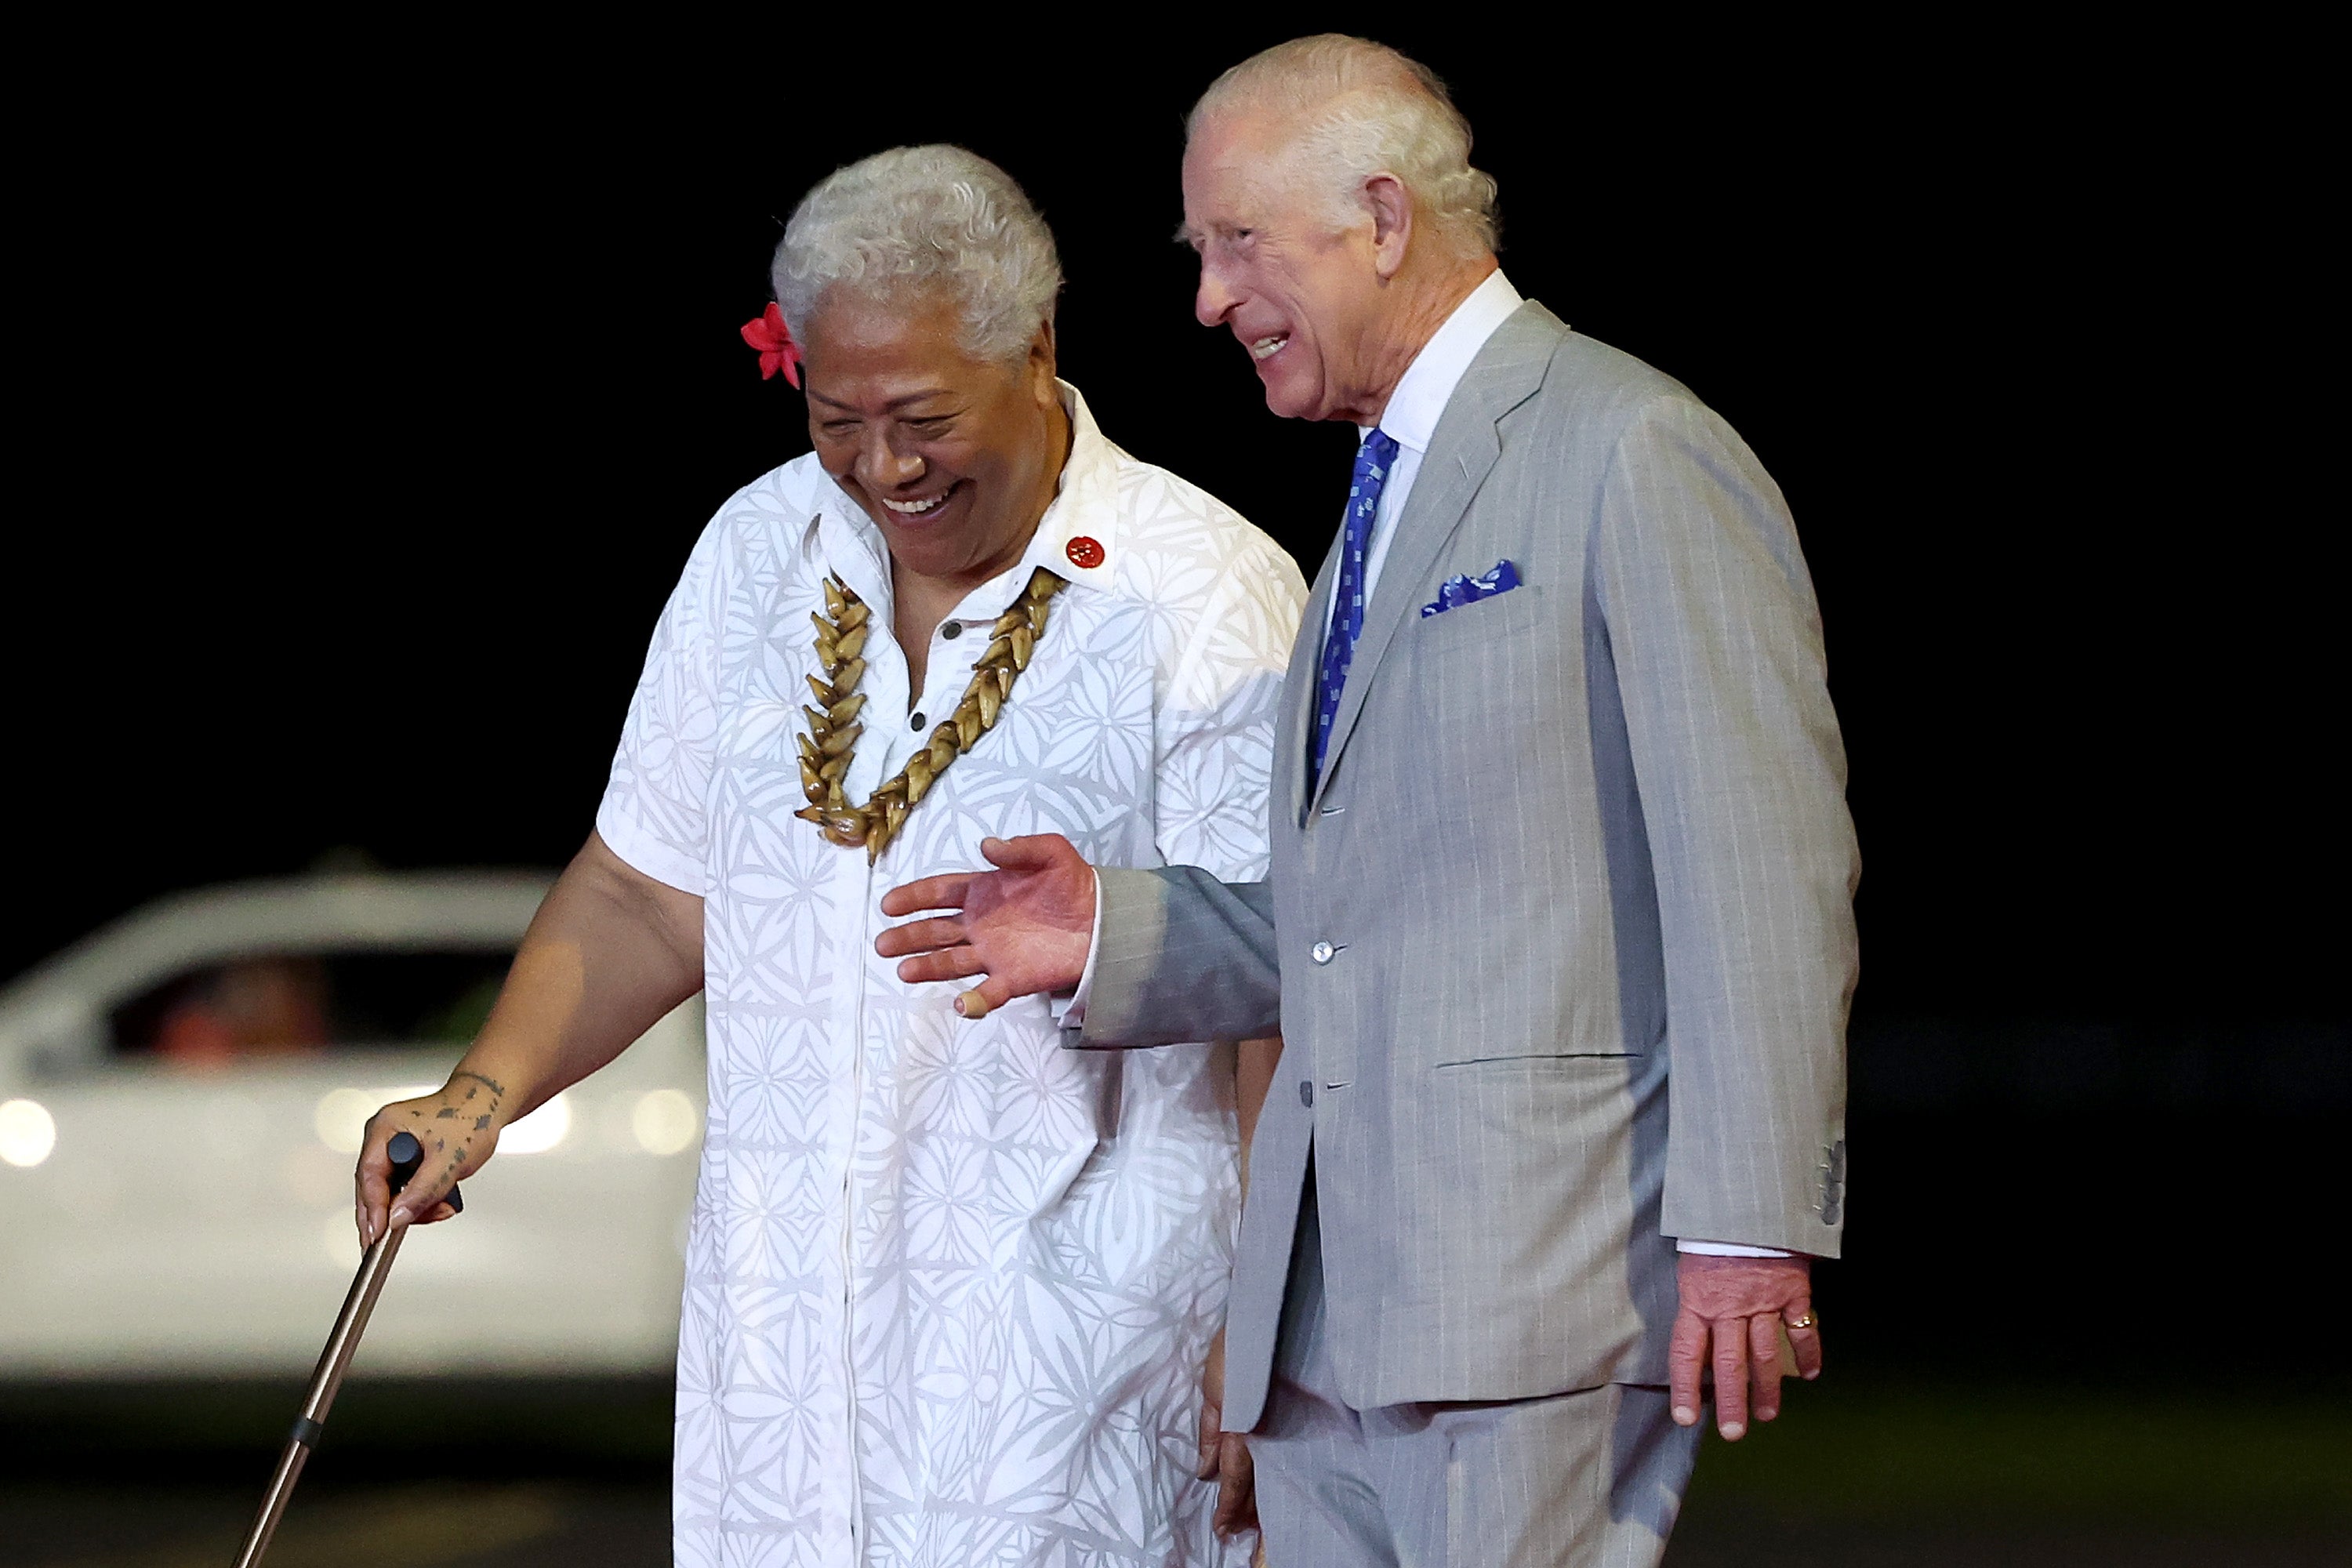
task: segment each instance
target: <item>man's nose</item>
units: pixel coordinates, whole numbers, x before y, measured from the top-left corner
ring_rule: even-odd
[[[923,459],[915,453],[896,450],[887,436],[877,430],[861,445],[857,459],[858,477],[866,488],[877,491],[893,489],[919,479],[926,468]]]
[[[1204,326],[1217,326],[1239,300],[1240,295],[1223,277],[1218,268],[1204,261],[1201,269],[1195,304],[1196,319]]]

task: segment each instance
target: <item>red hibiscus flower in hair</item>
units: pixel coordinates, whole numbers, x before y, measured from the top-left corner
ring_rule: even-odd
[[[795,342],[777,304],[770,302],[761,317],[744,324],[740,331],[746,343],[759,352],[760,369],[763,381],[782,372],[791,385],[797,389],[802,385],[800,367],[803,357],[801,347]]]

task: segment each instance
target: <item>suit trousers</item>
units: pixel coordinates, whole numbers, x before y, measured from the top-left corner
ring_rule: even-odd
[[[1665,1388],[1613,1384],[1518,1401],[1409,1404],[1356,1411],[1341,1400],[1329,1349],[1313,1166],[1309,1163],[1265,1415],[1250,1439],[1268,1563],[1271,1568],[1647,1568],[1658,1563],[1693,1470],[1702,1428],[1675,1426]]]

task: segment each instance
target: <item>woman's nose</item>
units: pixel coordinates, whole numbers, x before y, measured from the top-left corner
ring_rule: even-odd
[[[894,450],[888,440],[877,434],[867,441],[860,450],[858,463],[860,479],[868,489],[883,490],[894,489],[920,479],[925,469],[924,460],[917,454]]]

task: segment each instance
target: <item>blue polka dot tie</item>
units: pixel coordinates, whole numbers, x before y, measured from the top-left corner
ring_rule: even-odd
[[[1362,629],[1365,606],[1366,556],[1381,492],[1399,449],[1398,443],[1377,427],[1359,448],[1344,523],[1342,549],[1332,616],[1321,658],[1318,687],[1317,717],[1308,784],[1310,794],[1319,779],[1331,731],[1355,647]]]

